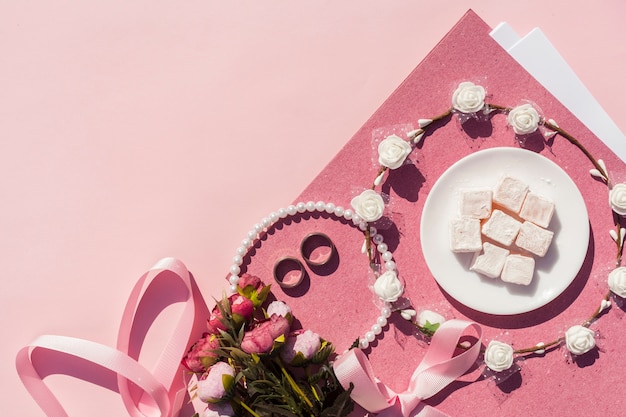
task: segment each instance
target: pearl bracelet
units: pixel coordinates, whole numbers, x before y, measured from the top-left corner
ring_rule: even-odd
[[[230,275],[228,280],[230,285],[229,289],[231,294],[237,292],[240,275],[244,257],[252,247],[263,231],[267,231],[270,227],[279,221],[301,214],[317,212],[334,216],[335,220],[345,219],[353,226],[365,233],[369,229],[369,235],[372,244],[370,247],[375,249],[384,263],[384,270],[396,272],[396,265],[392,254],[384,240],[383,236],[379,234],[375,227],[370,226],[364,221],[351,209],[347,209],[329,202],[317,201],[319,202],[307,201],[280,208],[254,225],[242,241],[240,246],[236,248],[232,264],[229,269]],[[377,335],[381,334],[392,312],[391,302],[383,302],[379,316],[369,330],[365,332],[364,336],[359,338],[359,347],[364,350],[375,340]],[[367,253],[367,241],[365,241],[362,252]]]

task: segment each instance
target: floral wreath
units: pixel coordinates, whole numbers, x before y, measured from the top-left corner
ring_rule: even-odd
[[[408,415],[419,403],[468,370],[477,360],[484,365],[483,375],[499,380],[518,370],[515,362],[528,354],[542,355],[564,345],[573,359],[596,348],[596,332],[590,328],[614,302],[621,304],[626,296],[626,267],[621,266],[626,230],[621,227],[621,217],[626,215],[626,183],[613,184],[603,159],[595,159],[580,142],[551,119],[545,119],[531,103],[510,107],[485,102],[485,87],[466,81],[460,83],[452,95],[452,106],[437,116],[418,120],[418,128],[407,133],[406,139],[394,134],[385,137],[377,146],[379,167],[371,186],[352,199],[348,208],[325,202],[301,202],[278,210],[254,226],[237,249],[230,271],[230,294],[217,303],[209,321],[207,333],[193,346],[183,360],[183,364],[198,377],[190,392],[209,405],[202,416],[251,415],[348,415],[355,401],[371,412],[382,412],[388,415]],[[393,256],[374,224],[382,218],[387,204],[378,188],[384,182],[386,172],[404,166],[408,157],[426,136],[437,129],[437,123],[455,114],[461,123],[471,119],[487,119],[493,114],[505,114],[519,142],[540,130],[545,137],[562,136],[581,151],[591,163],[590,175],[607,185],[614,226],[609,232],[616,246],[615,264],[607,279],[608,289],[598,306],[586,320],[567,329],[562,337],[519,349],[500,340],[491,340],[486,347],[481,347],[480,330],[476,324],[446,319],[435,311],[414,309],[403,295],[404,283],[398,275]],[[333,345],[309,330],[291,330],[292,312],[284,302],[271,300],[270,286],[265,286],[259,278],[240,272],[243,259],[259,234],[281,219],[308,212],[319,212],[350,223],[364,233],[363,253],[367,255],[370,267],[375,277],[371,289],[379,300],[380,315],[370,329],[357,339],[349,351],[339,356],[333,363]],[[415,326],[417,333],[430,344],[429,351],[449,351],[443,362],[433,362],[428,353],[414,374],[410,395],[396,394],[376,380],[362,352],[383,332],[389,317],[396,312]],[[453,375],[434,388],[420,381],[420,374],[442,366],[444,362]],[[477,329],[478,337],[473,344],[461,343],[461,336],[471,328]]]

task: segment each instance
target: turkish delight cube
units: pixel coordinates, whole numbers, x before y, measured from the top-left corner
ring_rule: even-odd
[[[466,252],[476,252],[482,250],[482,245],[480,229],[480,221],[481,220],[467,217],[460,217],[450,221],[450,247],[453,252],[463,253]]]
[[[478,190],[465,190],[461,192],[460,212],[461,216],[466,216],[481,219],[485,219],[490,216],[492,209],[492,198],[493,192],[490,190],[476,189]]]
[[[518,247],[540,257],[544,257],[554,237],[554,232],[542,228],[529,221],[526,221],[521,225],[520,230],[515,242]]]
[[[528,184],[518,179],[508,176],[504,176],[497,185],[493,194],[493,201],[497,204],[515,213],[519,213],[520,210],[528,192],[529,188]]]
[[[520,212],[520,217],[525,220],[532,222],[541,227],[547,228],[555,210],[554,202],[547,198],[538,194],[529,191],[525,199]]]
[[[531,283],[534,273],[535,262],[534,258],[517,254],[512,254],[507,257],[501,275],[502,281],[521,285],[528,285]]]
[[[498,278],[500,275],[507,257],[510,253],[510,251],[504,248],[492,244],[488,242],[483,242],[483,251],[475,257],[471,266],[470,265],[470,270],[480,273],[480,274],[490,278]]]
[[[500,210],[496,209],[492,213],[489,219],[482,225],[482,234],[491,239],[505,246],[510,246],[515,241],[521,226],[521,222]]]

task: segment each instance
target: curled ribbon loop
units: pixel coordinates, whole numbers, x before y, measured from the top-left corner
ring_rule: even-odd
[[[117,375],[117,388],[130,417],[176,417],[185,398],[186,386],[180,361],[190,346],[203,332],[209,312],[191,275],[181,261],[171,258],[162,260],[139,279],[132,291],[125,308],[118,335],[117,349],[90,341],[62,336],[42,336],[19,351],[16,360],[17,371],[23,383],[34,399],[48,416],[67,417],[67,413],[43,380],[46,375],[45,364],[56,356],[58,367],[67,368],[47,373],[72,373],[66,370],[72,367],[68,359],[74,359],[96,365]],[[181,315],[152,371],[148,371],[138,360],[146,334],[157,317],[167,306],[181,302],[183,306]],[[82,377],[103,387],[112,388],[102,380],[90,377]]]
[[[334,364],[335,375],[346,390],[352,382],[353,386],[352,399],[368,411],[386,417],[406,417],[415,416],[426,417],[447,415],[431,407],[420,404],[422,400],[429,398],[437,393],[470,369],[478,357],[481,345],[482,331],[478,324],[460,320],[450,320],[445,322],[438,328],[431,341],[431,345],[422,361],[412,374],[407,390],[400,393],[396,393],[375,377],[372,366],[361,349],[353,349],[341,356]],[[470,327],[476,331],[478,340],[460,354],[454,355],[460,339]]]
[[[209,312],[189,272],[181,261],[166,257],[140,278],[132,291],[123,314],[118,336],[117,349],[138,360],[143,341],[150,326],[159,313],[170,304],[184,301],[184,308],[173,331],[152,371],[157,380],[167,387],[173,416],[177,413],[181,406],[186,392],[186,386],[181,368],[180,361],[190,346],[206,329],[206,321],[209,316]],[[118,387],[125,405],[130,414],[134,415],[146,404],[145,397],[146,393],[129,383],[129,379],[118,373]]]

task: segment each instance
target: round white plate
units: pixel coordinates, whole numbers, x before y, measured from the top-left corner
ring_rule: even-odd
[[[577,275],[585,259],[589,241],[588,215],[584,200],[573,180],[554,162],[534,152],[518,148],[492,148],[474,153],[453,164],[435,183],[426,200],[421,219],[421,245],[426,262],[436,281],[451,297],[468,307],[481,312],[497,315],[513,315],[535,310],[553,300],[565,290]],[[452,253],[449,243],[449,221],[458,216],[460,190],[474,188],[494,188],[501,175],[510,175],[527,183],[532,191],[552,199],[555,204],[555,212],[548,228],[555,233],[551,244],[544,258],[535,257],[536,264],[534,277],[530,285],[526,286],[503,282],[499,278],[491,279],[468,270],[474,254],[468,253]]]

